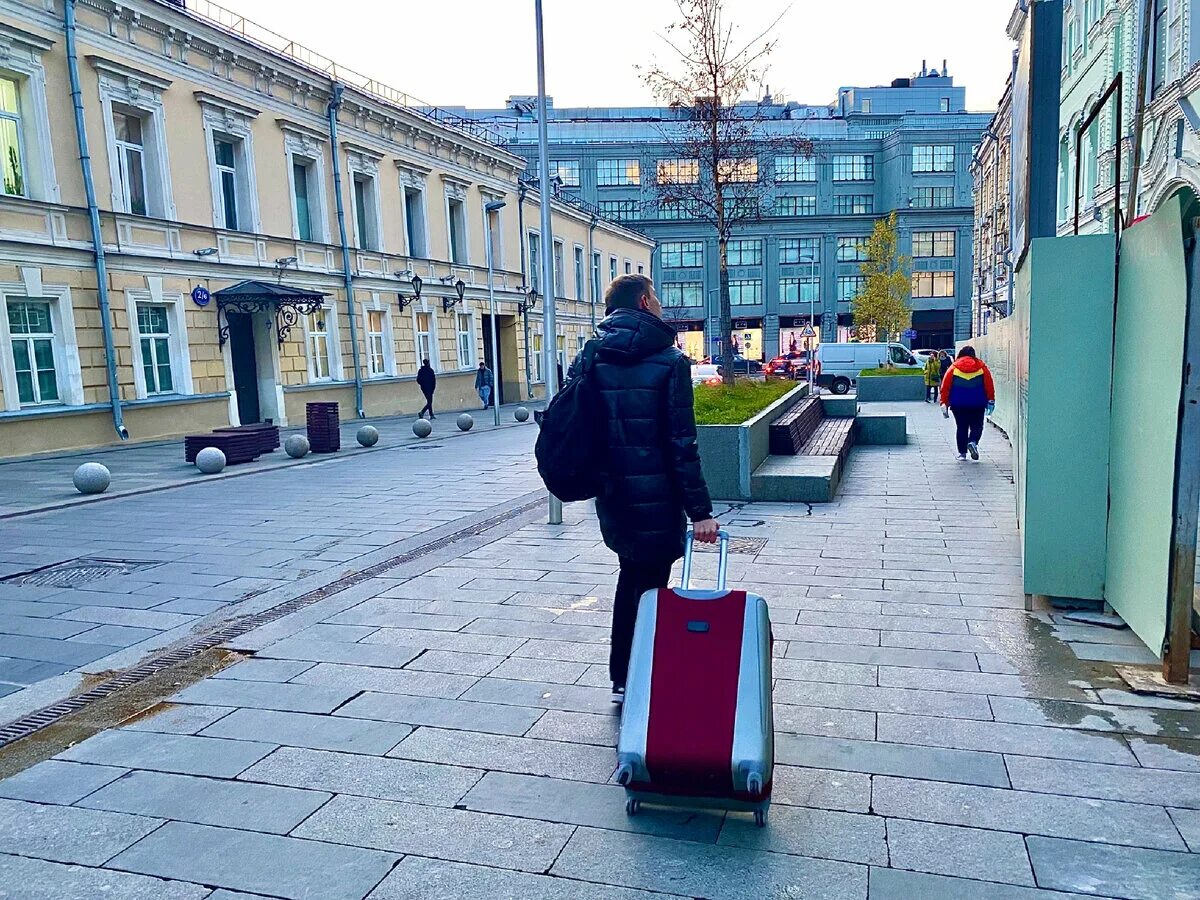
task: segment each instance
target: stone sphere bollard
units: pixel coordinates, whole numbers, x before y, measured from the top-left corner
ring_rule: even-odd
[[[295,434],[286,438],[284,442],[284,451],[290,458],[299,459],[310,453],[310,444],[306,436],[301,434]]]
[[[221,472],[226,464],[225,454],[217,447],[206,447],[199,451],[196,457],[195,465],[203,474],[215,474]]]
[[[470,431],[474,423],[473,417],[469,414],[464,412],[457,417],[457,425],[460,430],[464,432]]]
[[[380,435],[377,429],[373,426],[367,425],[363,425],[357,432],[356,438],[359,444],[364,447],[372,447],[379,441]]]
[[[412,428],[413,432],[417,437],[422,438],[428,437],[432,432],[432,424],[428,421],[423,419],[419,419],[413,423]]]
[[[530,415],[529,409],[523,406],[518,406],[514,412],[514,418],[519,422],[525,422],[529,419]]]
[[[102,464],[91,462],[80,465],[73,474],[73,484],[80,493],[87,494],[98,494],[103,492],[109,487],[111,480],[110,471]]]

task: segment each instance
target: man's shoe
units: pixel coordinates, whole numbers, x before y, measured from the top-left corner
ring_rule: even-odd
[[[972,460],[979,460],[979,453],[977,445],[975,442],[970,442],[968,445],[968,452]]]
[[[956,455],[956,459],[960,461],[965,461],[967,458],[966,454],[965,454],[960,453]]]
[[[624,686],[617,685],[613,685],[611,699],[613,703],[619,706],[623,705],[625,694],[625,690]]]

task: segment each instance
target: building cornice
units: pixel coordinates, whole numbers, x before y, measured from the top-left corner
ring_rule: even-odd
[[[166,91],[173,82],[158,75],[154,75],[121,62],[117,62],[98,55],[93,54],[86,57],[88,61],[99,73],[111,76],[122,80],[139,82],[160,91]]]
[[[8,23],[0,22],[0,52],[6,45],[20,47],[28,51],[43,53],[50,50],[54,46],[55,41],[34,33],[26,31]]]

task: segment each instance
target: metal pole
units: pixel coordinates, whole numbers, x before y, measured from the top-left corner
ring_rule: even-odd
[[[499,391],[500,386],[498,376],[500,368],[498,360],[497,316],[494,286],[493,268],[494,264],[493,257],[491,212],[504,206],[503,201],[486,204],[485,209],[487,232],[486,256],[488,279],[490,332],[492,354],[493,380],[491,398],[494,411],[494,425],[500,426]]]
[[[557,392],[557,358],[556,297],[552,256],[554,244],[551,217],[551,193],[548,152],[547,108],[545,81],[544,46],[542,0],[535,0],[537,73],[538,101],[539,186],[543,292],[544,300],[544,363],[546,399],[547,404]],[[549,524],[562,524],[562,505],[560,499],[549,495]]]
[[[337,217],[342,256],[343,273],[352,353],[356,414],[358,418],[365,418],[362,377],[361,373],[355,311],[355,301],[350,253],[347,236],[340,164],[337,123],[344,87],[341,83],[334,81],[331,86],[332,96],[327,108]]]

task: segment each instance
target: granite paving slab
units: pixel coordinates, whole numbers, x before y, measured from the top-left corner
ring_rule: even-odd
[[[328,716],[246,708],[237,710],[202,731],[200,735],[245,740],[253,740],[288,746],[382,755],[397,744],[412,731],[407,725],[341,716]]]
[[[205,775],[215,777],[233,777],[274,749],[274,744],[123,729],[99,733],[59,754],[56,759],[184,774]]]
[[[99,866],[159,827],[163,820],[143,816],[5,799],[0,799],[0,845],[6,853],[64,863]]]
[[[1200,895],[1200,855],[1130,847],[1116,847],[1037,836],[1027,838],[1030,858],[1039,884],[1048,888],[1140,900],[1192,900]]]
[[[84,866],[66,864],[0,853],[0,900],[95,900],[100,897],[124,900],[230,900],[212,893],[206,886]]]
[[[0,781],[0,797],[39,803],[69,805],[78,801],[123,775],[128,770],[122,767],[94,765],[51,759],[43,761]]]

